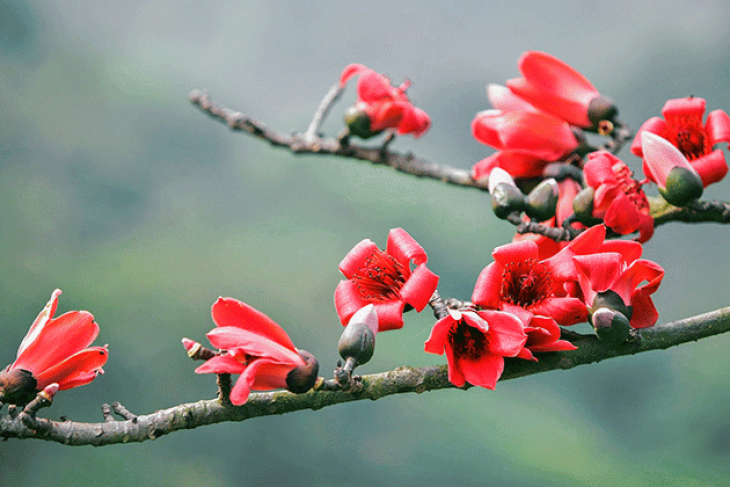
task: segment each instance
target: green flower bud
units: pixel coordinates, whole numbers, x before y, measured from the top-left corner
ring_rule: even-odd
[[[341,336],[338,343],[338,351],[341,357],[346,360],[350,358],[354,359],[358,365],[367,363],[373,357],[375,342],[375,337],[378,327],[378,319],[372,303],[360,309],[353,315]]]
[[[629,319],[622,313],[605,307],[601,307],[592,314],[591,318],[591,322],[600,340],[615,344],[619,344],[624,342],[628,339],[632,332],[632,328],[629,323]]]
[[[33,376],[31,372],[23,369],[10,369],[9,366],[0,373],[0,402],[23,406],[32,400],[36,395],[37,380]]]
[[[371,131],[371,120],[367,113],[356,105],[354,105],[345,112],[344,119],[348,127],[350,134],[357,136],[363,139],[367,139],[380,133],[383,131]]]
[[[531,219],[539,221],[545,221],[555,216],[559,193],[557,183],[554,179],[550,178],[543,181],[539,184],[530,192],[526,198],[526,206],[525,211]]]
[[[612,132],[618,113],[618,108],[611,99],[604,96],[598,96],[589,102],[587,115],[592,126],[587,130],[598,131],[603,135],[608,135]],[[601,122],[611,122],[607,124]]]
[[[589,186],[580,191],[575,197],[572,204],[574,213],[577,220],[585,225],[590,226],[600,223],[600,219],[593,217],[594,200],[595,190]]]
[[[605,307],[620,313],[629,319],[631,319],[633,312],[633,308],[630,306],[625,304],[620,296],[615,291],[607,290],[606,291],[598,293],[594,299],[592,304],[589,309],[589,313],[593,313],[594,311]]]
[[[509,214],[516,211],[521,212],[525,210],[526,204],[525,195],[515,185],[511,185],[507,183],[501,182],[495,186],[491,194],[491,200],[492,208],[496,216],[501,219],[506,219]]]
[[[703,190],[702,181],[698,174],[684,167],[676,166],[669,171],[664,188],[659,187],[659,192],[669,204],[680,207],[686,205],[690,202],[702,196]]]

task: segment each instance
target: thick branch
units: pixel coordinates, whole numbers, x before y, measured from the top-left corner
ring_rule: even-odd
[[[71,445],[90,445],[99,446],[119,443],[138,442],[159,437],[183,429],[191,429],[210,424],[231,421],[242,421],[254,417],[281,414],[307,409],[316,410],[336,404],[366,399],[375,400],[385,396],[413,392],[418,393],[454,387],[448,380],[446,365],[416,368],[402,367],[392,371],[363,376],[361,380],[363,387],[356,392],[328,391],[313,391],[298,395],[287,392],[253,393],[245,404],[237,407],[223,404],[217,399],[185,404],[159,411],[149,415],[137,416],[125,421],[109,421],[98,423],[55,422],[47,419],[29,418],[16,407],[0,419],[0,436],[7,438],[36,438]],[[596,337],[570,334],[571,340],[579,349],[568,352],[541,354],[538,363],[516,359],[507,359],[501,381],[558,369],[566,370],[577,366],[601,361],[610,358],[653,350],[659,350],[730,331],[730,306],[708,313],[654,327],[638,330],[635,339],[617,346],[599,341]]]

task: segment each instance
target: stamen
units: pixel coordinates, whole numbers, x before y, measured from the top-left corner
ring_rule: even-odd
[[[705,131],[702,125],[701,117],[694,115],[685,115],[681,116],[672,116],[666,119],[667,125],[665,137],[673,144],[691,161],[709,153],[712,149]]]
[[[489,343],[486,334],[480,330],[469,325],[461,320],[454,325],[449,332],[448,339],[451,345],[454,357],[461,358],[473,361],[478,359],[487,351]]]
[[[527,308],[541,302],[552,294],[553,290],[552,278],[546,265],[535,259],[530,258],[523,261],[513,262],[506,265],[503,272],[500,293],[501,299],[515,305]]]
[[[364,265],[357,270],[352,277],[356,284],[360,296],[363,300],[370,301],[385,301],[399,298],[399,292],[406,280],[403,274],[403,266],[390,255],[380,250],[377,250],[365,260]]]
[[[641,183],[633,179],[633,173],[624,162],[617,162],[612,167],[614,174],[619,182],[619,187],[629,198],[639,210],[644,211],[648,213],[649,209],[648,199],[643,191]]]

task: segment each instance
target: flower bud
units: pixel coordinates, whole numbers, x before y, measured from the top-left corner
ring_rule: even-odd
[[[317,359],[310,353],[304,350],[297,350],[298,354],[304,359],[306,365],[293,368],[288,374],[285,380],[287,390],[293,393],[298,394],[304,393],[312,389],[318,377],[319,365]]]
[[[626,305],[620,296],[616,292],[609,289],[598,293],[594,299],[592,304],[589,309],[589,313],[593,313],[600,308],[608,308],[616,312],[623,314],[626,318],[631,319],[633,315],[633,310],[631,306]]]
[[[21,369],[10,369],[8,367],[0,373],[0,402],[21,406],[26,404],[34,398],[36,394],[37,381],[29,371]]]
[[[665,188],[659,187],[659,192],[666,201],[675,206],[684,206],[701,196],[703,192],[703,188],[702,181],[698,174],[684,167],[675,166],[668,173],[665,184]]]
[[[575,196],[572,204],[575,217],[578,221],[588,226],[591,226],[595,224],[600,223],[600,219],[593,217],[594,201],[595,189],[589,186],[582,190]]]
[[[367,139],[379,134],[382,131],[371,131],[371,120],[366,111],[356,105],[354,105],[345,112],[344,119],[348,127],[350,134],[357,136],[363,139]]]
[[[374,352],[375,338],[378,328],[378,318],[374,308],[374,305],[370,304],[357,311],[351,318],[341,336],[338,343],[338,351],[341,357],[346,360],[350,358],[354,359],[358,365],[367,363],[372,357]]]
[[[629,319],[622,313],[605,307],[601,307],[594,312],[591,316],[591,322],[600,340],[615,344],[619,344],[624,342],[628,339],[632,332],[632,328],[629,323]]]
[[[52,402],[53,398],[59,389],[59,385],[56,383],[52,383],[44,388],[43,390],[38,393],[38,397],[39,396],[49,402]]]
[[[551,178],[543,181],[539,184],[530,192],[526,198],[526,206],[525,210],[527,214],[531,219],[539,221],[545,221],[555,216],[559,193],[559,191],[556,180]]]
[[[614,102],[609,98],[601,95],[593,99],[589,102],[587,114],[591,125],[590,130],[601,131],[601,135],[610,135],[613,129],[613,124],[615,123],[618,113],[618,109]],[[611,122],[610,124],[600,123],[602,122]],[[610,126],[610,130],[606,129]]]
[[[583,171],[573,164],[560,162],[555,162],[546,165],[542,173],[543,177],[548,178],[552,178],[559,182],[563,181],[568,178],[570,178],[578,182],[583,182]]]

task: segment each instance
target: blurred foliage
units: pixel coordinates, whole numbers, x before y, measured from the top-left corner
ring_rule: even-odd
[[[516,60],[526,48],[548,51],[578,68],[621,107],[622,118],[636,129],[669,99],[692,94],[708,99],[708,109],[730,109],[730,32],[725,28],[730,8],[725,2],[706,0],[687,10],[684,1],[659,5],[519,2],[430,2],[361,4],[276,2],[269,4],[0,2],[0,243],[5,254],[0,264],[1,359],[9,363],[30,323],[56,287],[63,289],[59,310],[90,309],[102,328],[98,342],[111,344],[106,374],[90,385],[58,395],[47,416],[100,422],[99,404],[118,400],[137,414],[215,395],[212,377],[196,375],[179,342],[182,335],[202,341],[212,325],[208,308],[220,294],[239,298],[268,314],[287,329],[295,343],[317,355],[324,373],[334,368],[339,327],[332,303],[340,259],[363,237],[385,246],[388,229],[402,225],[426,248],[443,296],[468,297],[493,248],[511,240],[512,228],[494,218],[482,193],[411,178],[360,162],[291,155],[229,131],[197,112],[186,100],[191,88],[208,89],[215,100],[258,117],[274,128],[304,130],[314,109],[347,63],[361,62],[399,82],[411,78],[409,96],[435,120],[432,130],[418,142],[405,137],[392,147],[465,169],[491,152],[472,139],[468,127],[475,112],[488,108],[483,85],[517,76]],[[445,485],[727,485],[730,450],[726,351],[730,337],[719,337],[669,350],[498,384],[497,390],[446,391],[353,404],[177,433],[149,443],[80,450],[37,441],[10,441],[0,446],[0,486],[183,485]],[[645,248],[645,256],[665,266],[667,277],[655,299],[663,322],[728,305],[726,227],[663,226]],[[443,358],[422,353],[433,319],[427,313],[407,315],[405,329],[378,336],[376,356],[362,371],[375,372],[401,365],[442,363]],[[340,115],[355,95],[349,90],[324,127],[334,135],[341,127]],[[708,198],[728,198],[730,183],[710,187]],[[640,162],[625,150],[622,156],[637,171]]]

